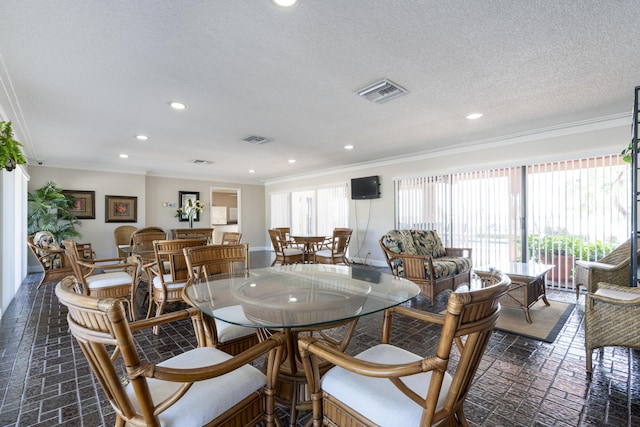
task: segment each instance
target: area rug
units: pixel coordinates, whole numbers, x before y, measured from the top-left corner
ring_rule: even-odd
[[[575,308],[575,304],[549,300],[551,306],[547,306],[541,301],[536,302],[529,310],[532,321],[532,324],[527,323],[524,311],[520,309],[502,306],[499,318],[496,325],[496,329],[506,332],[515,334],[550,343],[554,342],[558,334]]]

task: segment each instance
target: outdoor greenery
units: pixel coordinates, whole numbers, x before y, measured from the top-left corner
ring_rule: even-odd
[[[19,142],[13,139],[13,133],[10,120],[9,122],[0,122],[0,170],[5,169],[8,171],[12,171],[19,164],[25,164],[26,160],[21,150],[22,144]]]
[[[540,256],[558,255],[573,256],[577,259],[589,261],[595,261],[603,257],[614,249],[619,244],[615,243],[604,243],[600,241],[591,242],[585,241],[581,237],[577,236],[562,234],[548,235],[550,236],[528,235],[528,246],[530,257],[536,259]]]
[[[70,213],[73,206],[73,199],[68,195],[64,194],[60,188],[53,182],[47,182],[44,186],[34,191],[28,193],[28,232],[31,234],[41,231],[50,231],[55,237],[60,244],[64,239],[71,237],[79,237],[80,233],[74,228],[81,223],[74,214]]]

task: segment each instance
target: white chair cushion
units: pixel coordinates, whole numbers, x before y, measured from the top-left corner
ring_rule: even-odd
[[[249,335],[255,335],[255,328],[240,326],[234,323],[245,324],[252,324],[246,317],[240,305],[221,308],[213,311],[213,315],[218,314],[226,319],[235,322],[230,323],[215,319],[216,327],[219,341],[224,342]]]
[[[119,285],[128,284],[132,283],[132,277],[127,273],[123,271],[114,271],[116,272],[111,272],[93,275],[89,276],[85,279],[90,290],[91,289],[95,289],[111,287]]]
[[[598,295],[614,299],[629,301],[632,300],[639,299],[640,295],[636,293],[628,292],[623,290],[619,290],[604,288],[598,288],[594,295]]]
[[[388,379],[368,377],[356,374],[339,367],[333,367],[321,378],[322,389],[378,425],[385,427],[409,426],[419,426],[423,409],[398,390]],[[380,344],[364,351],[355,357],[368,361],[391,364],[404,363],[421,360],[420,356],[388,344]],[[426,398],[431,376],[430,372],[402,378],[405,384],[419,395]],[[450,387],[452,378],[446,372],[438,402],[437,409],[441,408]]]
[[[230,408],[247,396],[266,385],[266,376],[257,369],[248,364],[238,369],[219,377],[204,381],[196,382],[177,403],[158,416],[163,427],[201,427]],[[207,347],[193,349],[158,364],[160,366],[175,368],[195,368],[220,363],[233,357],[215,348]],[[156,405],[177,389],[181,383],[177,383],[152,379],[147,379],[153,401]],[[139,410],[132,384],[126,386],[127,393]]]
[[[613,269],[618,266],[614,265],[596,262],[579,260],[574,263],[575,264],[588,269],[589,268],[596,268],[605,270],[609,270]]]
[[[175,289],[179,289],[184,287],[186,283],[186,279],[185,281],[168,284],[166,285],[166,289],[170,290]],[[162,283],[161,279],[157,276],[156,275],[153,279],[153,285],[155,288],[162,289]],[[172,280],[172,278],[170,274],[166,274],[163,278],[164,282],[168,282]]]
[[[328,258],[337,257],[341,257],[343,253],[338,253],[334,254],[333,255],[331,250],[324,249],[326,250],[321,250],[316,252],[315,255],[318,256]]]
[[[299,255],[303,253],[304,252],[300,249],[296,248],[285,248],[283,251],[284,255],[290,256],[295,255]]]

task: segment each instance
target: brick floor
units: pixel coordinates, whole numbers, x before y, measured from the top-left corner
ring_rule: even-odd
[[[472,426],[640,426],[640,353],[623,348],[610,348],[594,353],[594,372],[591,377],[585,371],[583,316],[584,296],[581,296],[575,309],[554,343],[546,343],[498,331],[492,337],[465,406],[466,415]],[[39,275],[33,274],[27,277],[1,320],[0,329],[0,426],[89,426],[114,425],[114,413],[89,368],[83,355],[67,330],[66,309],[59,304],[50,284],[36,291]],[[171,327],[163,327],[158,337],[151,334],[138,337],[142,352],[150,361],[159,361],[193,347],[195,343],[190,323],[185,322]],[[432,354],[439,332],[435,327],[398,323],[403,336],[396,344],[423,354]],[[375,314],[361,319],[348,353],[357,353],[379,339],[381,315]],[[429,311],[442,310],[446,303],[447,294],[438,296],[433,309],[428,300],[419,297],[407,304]],[[255,268],[270,265],[270,251],[251,254],[251,267]],[[549,289],[550,299],[574,302],[576,296],[572,293]],[[287,413],[279,411],[282,421],[287,424]]]

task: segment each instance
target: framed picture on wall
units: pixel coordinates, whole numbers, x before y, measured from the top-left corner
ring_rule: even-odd
[[[179,204],[178,208],[183,208],[188,206],[189,200],[193,203],[200,198],[200,193],[193,191],[179,191]],[[184,213],[180,215],[179,220],[180,222],[184,222],[189,221],[188,214]],[[196,210],[193,215],[193,221],[199,221],[200,217],[200,212]]]
[[[79,219],[95,219],[95,191],[62,190],[63,194],[70,196],[73,200],[73,207],[70,212]]]
[[[137,197],[127,196],[123,196],[105,195],[105,222],[137,222]]]

